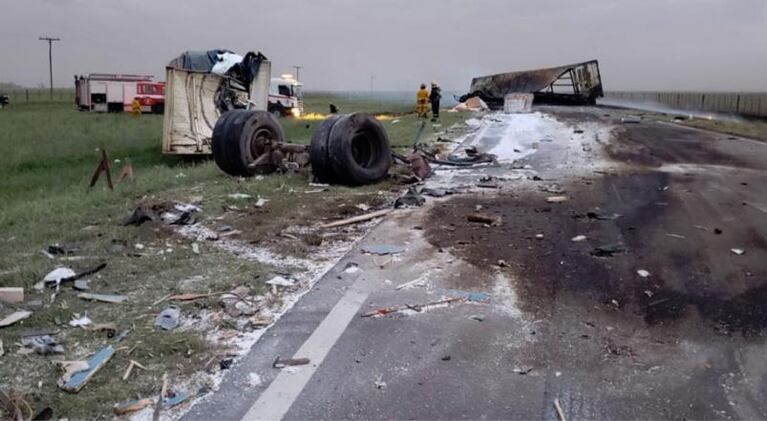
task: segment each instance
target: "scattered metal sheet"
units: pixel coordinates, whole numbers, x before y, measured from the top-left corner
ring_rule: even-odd
[[[362,252],[367,253],[381,255],[396,254],[404,252],[405,248],[401,246],[397,245],[387,244],[374,244],[370,245],[366,245],[361,247]]]

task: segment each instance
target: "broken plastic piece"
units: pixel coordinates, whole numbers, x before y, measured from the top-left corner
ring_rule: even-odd
[[[53,354],[61,354],[65,352],[63,346],[51,336],[47,335],[40,336],[34,336],[24,337],[21,341],[22,345],[33,350],[38,354],[44,355]]]
[[[175,328],[179,325],[180,321],[180,308],[174,305],[170,305],[163,310],[157,317],[154,323],[155,326],[160,327],[165,330],[171,330]]]
[[[64,390],[71,393],[76,393],[80,391],[98,370],[99,370],[111,359],[115,352],[111,346],[107,346],[99,351],[86,362],[82,361],[75,362],[79,368],[86,367],[78,371],[68,370],[65,374],[59,381],[59,387]]]
[[[129,298],[123,295],[105,294],[81,293],[77,295],[80,298],[88,300],[98,301],[110,303],[121,303],[127,300]]]
[[[406,249],[403,247],[398,245],[384,244],[376,244],[372,245],[366,245],[361,247],[361,252],[368,253],[380,255],[396,254],[401,253]]]

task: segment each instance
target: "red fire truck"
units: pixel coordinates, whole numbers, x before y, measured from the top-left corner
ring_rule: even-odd
[[[90,74],[86,76],[75,76],[75,86],[76,90],[75,101],[78,109],[85,111],[106,112],[131,112],[133,99],[138,99],[142,112],[163,113],[164,109],[164,82],[154,82],[151,75],[99,74]]]

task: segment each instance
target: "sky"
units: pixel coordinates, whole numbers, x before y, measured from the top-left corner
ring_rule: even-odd
[[[767,91],[767,0],[280,0],[223,1],[209,0],[0,0],[0,81],[32,87],[48,83],[48,46],[39,36],[61,37],[53,46],[54,87],[72,87],[74,74],[101,73],[128,73],[151,74],[163,81],[165,64],[183,51],[223,48],[237,52],[260,51],[272,61],[272,76],[294,71],[292,66],[301,65],[300,78],[308,90],[369,91],[372,75],[374,91],[414,91],[421,82],[437,81],[445,90],[466,91],[473,76],[552,66],[598,58],[605,90]]]

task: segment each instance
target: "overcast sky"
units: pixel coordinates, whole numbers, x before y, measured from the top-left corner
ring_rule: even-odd
[[[767,0],[309,0],[297,1],[141,0],[0,0],[0,80],[33,87],[48,81],[47,45],[38,36],[58,36],[62,40],[54,44],[54,86],[72,86],[72,75],[91,72],[146,73],[164,79],[164,64],[183,51],[225,48],[240,52],[259,50],[272,60],[273,75],[292,71],[292,65],[302,65],[301,78],[310,90],[368,90],[372,74],[376,90],[411,90],[421,82],[436,80],[447,90],[466,91],[473,76],[599,59],[605,89],[716,90],[767,91]]]

